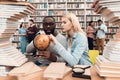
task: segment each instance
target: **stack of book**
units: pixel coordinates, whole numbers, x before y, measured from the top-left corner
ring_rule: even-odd
[[[12,1],[6,0],[1,0],[0,3],[0,13],[1,11],[0,16],[0,41],[2,42],[10,40],[8,39],[13,35],[11,34],[15,34],[14,33],[17,28],[19,24],[19,20],[30,14],[34,13],[35,9],[35,7],[29,3],[27,2],[13,2],[15,1],[19,1],[17,0]],[[24,0],[18,0],[21,1],[26,1]]]
[[[95,68],[97,72],[100,76],[105,77],[105,80],[120,80],[120,75],[119,77],[120,73],[120,62],[111,61],[106,58],[103,56],[98,56],[96,59],[96,61]]]
[[[23,54],[18,50],[14,47],[12,45],[8,40],[7,42],[1,43],[0,44],[0,74],[1,78],[3,75],[4,77],[7,76],[7,75],[9,72],[10,71],[16,66],[20,66],[24,64],[27,60],[26,56]]]
[[[9,43],[10,42],[5,42],[7,43],[2,43],[0,46],[0,65],[9,66],[20,66],[27,61],[27,59],[25,55],[23,54]]]
[[[120,49],[120,40],[118,36],[115,36],[114,39],[109,41],[106,46],[103,52],[103,55],[97,57],[96,60],[95,68],[99,75],[105,77],[105,80],[120,80],[120,51],[119,53]],[[119,34],[120,35],[118,32],[117,35]]]
[[[110,40],[110,43],[109,41],[105,48],[103,52],[103,56],[111,61],[113,61],[120,62],[120,58],[119,60],[120,56],[120,51],[119,53],[120,47],[120,40]]]

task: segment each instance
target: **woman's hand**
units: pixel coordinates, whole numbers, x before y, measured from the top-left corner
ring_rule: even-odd
[[[55,44],[53,45],[56,45],[57,41],[55,37],[51,34],[49,36],[51,41]]]

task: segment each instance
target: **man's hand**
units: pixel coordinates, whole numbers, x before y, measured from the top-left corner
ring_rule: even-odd
[[[49,59],[51,54],[50,51],[39,51],[38,54],[39,55],[44,58],[47,59]]]
[[[54,62],[57,61],[57,57],[49,51],[39,51],[38,54],[39,55],[43,58]]]

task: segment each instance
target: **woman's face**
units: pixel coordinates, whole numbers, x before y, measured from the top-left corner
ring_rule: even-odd
[[[71,30],[72,26],[73,26],[71,22],[68,18],[64,17],[62,17],[62,25],[61,23],[62,31],[65,32],[69,32]]]
[[[22,27],[25,28],[25,24],[23,22]]]
[[[95,26],[95,22],[92,22],[91,25],[94,26]]]

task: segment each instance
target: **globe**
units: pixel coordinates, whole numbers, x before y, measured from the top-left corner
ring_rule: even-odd
[[[48,35],[42,34],[38,34],[34,39],[33,41],[34,45],[37,49],[42,51],[47,49],[49,47],[50,43],[50,39]]]

